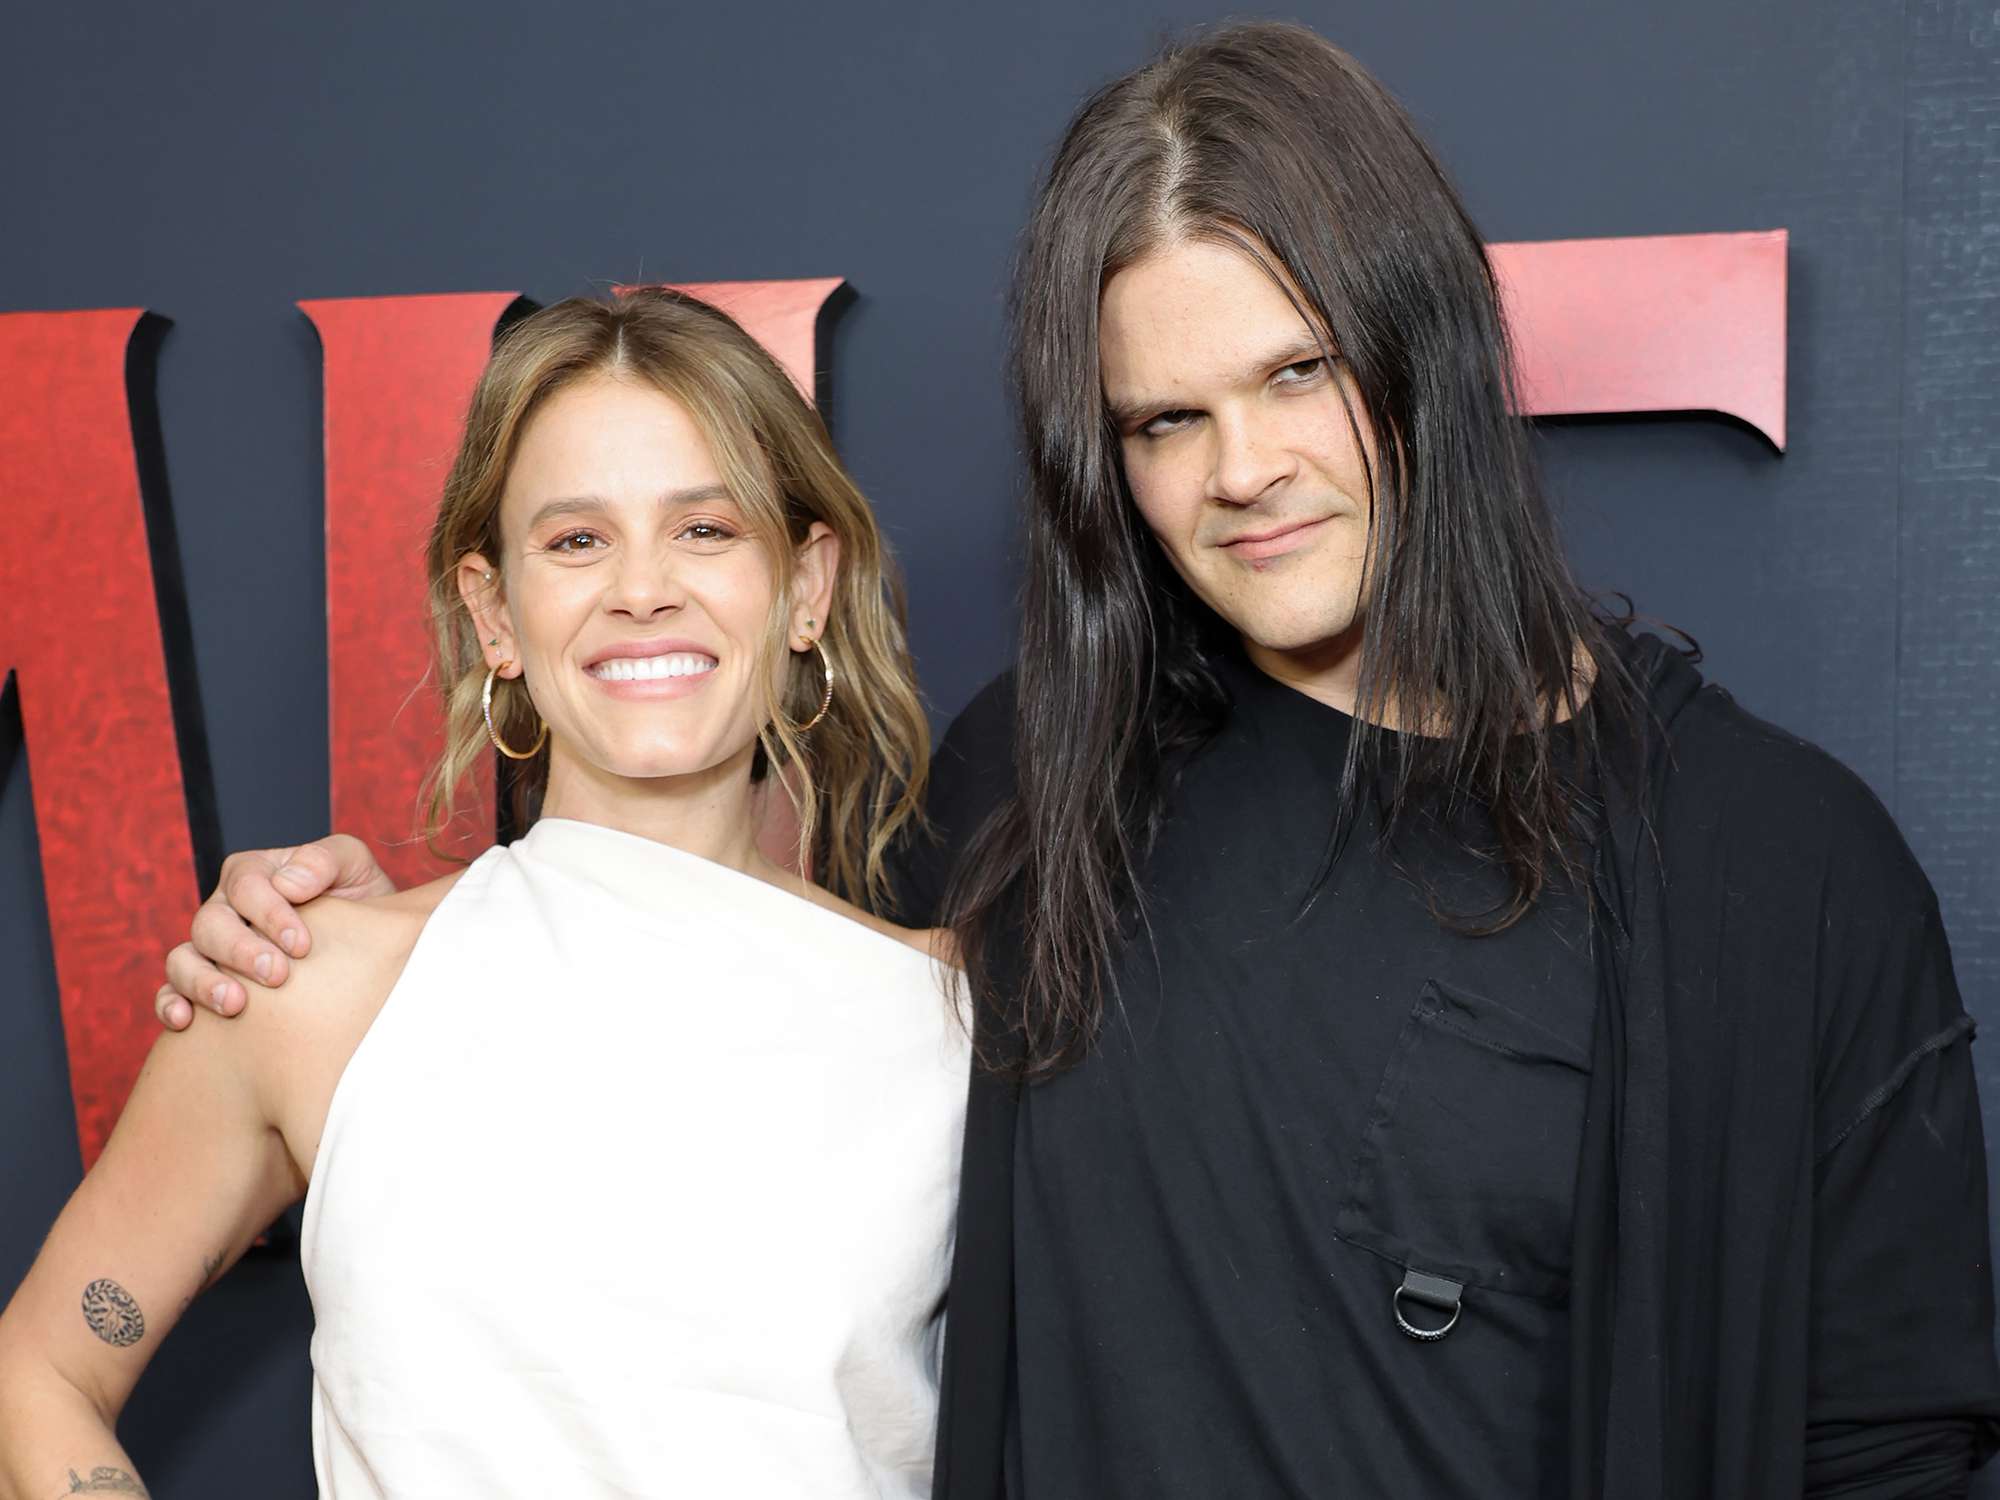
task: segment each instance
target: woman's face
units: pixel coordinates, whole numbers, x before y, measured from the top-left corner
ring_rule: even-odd
[[[726,485],[703,434],[684,406],[645,383],[599,375],[560,390],[532,417],[519,442],[501,500],[501,565],[475,555],[461,563],[460,584],[480,624],[488,663],[511,662],[503,677],[523,676],[533,703],[551,730],[551,780],[569,772],[632,779],[687,776],[748,760],[765,715],[765,682],[785,664],[771,659],[765,637],[776,590],[775,559]],[[788,645],[819,635],[831,588],[837,548],[828,527],[818,523],[799,553]]]

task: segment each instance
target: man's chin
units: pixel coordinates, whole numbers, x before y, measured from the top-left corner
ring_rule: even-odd
[[[1359,649],[1361,634],[1357,622],[1350,618],[1329,620],[1305,621],[1233,621],[1247,651],[1253,656],[1266,655],[1305,660],[1345,658]]]
[[[1318,620],[1253,621],[1237,625],[1240,640],[1251,662],[1270,675],[1293,682],[1331,678],[1351,681],[1358,670],[1363,635],[1358,621],[1350,617]]]

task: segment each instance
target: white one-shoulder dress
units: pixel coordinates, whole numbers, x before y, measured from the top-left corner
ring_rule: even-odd
[[[554,818],[475,862],[440,904],[334,1091],[304,1210],[302,1261],[315,1312],[313,1438],[320,1493],[335,1500],[593,1496],[911,1497],[929,1494],[944,1291],[949,1263],[970,1048],[930,959],[901,943],[755,879],[646,839]]]

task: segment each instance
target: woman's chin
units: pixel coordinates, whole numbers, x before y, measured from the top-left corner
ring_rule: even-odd
[[[746,774],[755,743],[754,735],[733,734],[664,736],[658,733],[604,733],[609,726],[598,725],[598,734],[565,734],[559,726],[553,738],[550,775],[551,790],[575,778],[588,783],[649,783],[705,775],[740,762]]]
[[[720,765],[735,757],[705,747],[699,750],[681,748],[653,749],[606,757],[600,768],[616,780],[637,783],[664,783],[714,772]]]

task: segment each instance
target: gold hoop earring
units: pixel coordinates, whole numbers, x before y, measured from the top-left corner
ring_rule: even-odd
[[[547,740],[549,731],[546,721],[542,723],[541,731],[533,746],[526,752],[516,751],[504,743],[495,725],[492,714],[492,695],[498,673],[512,662],[503,661],[489,670],[482,689],[482,709],[485,727],[490,740],[496,749],[506,756],[517,761],[531,759],[540,751]]]
[[[834,690],[834,673],[828,656],[818,638],[808,638],[808,644],[819,654],[824,683],[822,699],[817,713],[808,721],[797,728],[796,733],[803,734],[812,730],[826,717],[832,702]]]

